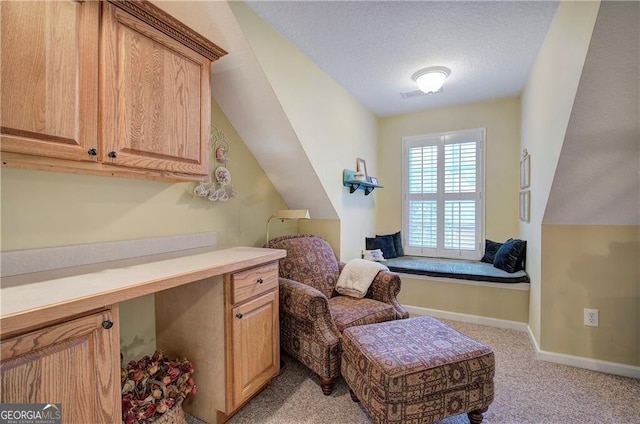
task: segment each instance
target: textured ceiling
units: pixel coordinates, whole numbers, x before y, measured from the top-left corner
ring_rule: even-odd
[[[379,117],[514,96],[521,92],[557,8],[557,1],[324,1],[247,1],[247,5]],[[410,76],[416,71],[427,66],[448,66],[452,71],[441,93],[404,98],[399,94],[417,90]]]

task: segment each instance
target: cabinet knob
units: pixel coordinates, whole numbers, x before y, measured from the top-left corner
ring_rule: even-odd
[[[258,278],[257,281],[258,284],[262,284],[263,283],[263,279],[262,278]]]
[[[97,154],[97,150],[96,148],[93,148],[89,149],[87,153],[91,156],[96,156]]]
[[[110,320],[106,320],[102,322],[102,327],[105,329],[109,329],[113,327],[114,323]]]
[[[114,158],[114,160],[117,156],[117,153],[114,151],[112,151],[108,153],[108,157],[110,158]]]
[[[241,319],[243,316],[243,314],[239,312],[235,315],[237,317],[235,318]]]

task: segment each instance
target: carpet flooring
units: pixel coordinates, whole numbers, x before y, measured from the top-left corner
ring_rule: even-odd
[[[628,378],[536,360],[528,335],[519,331],[495,328],[454,321],[441,320],[455,329],[493,348],[496,360],[495,397],[482,423],[517,423],[550,424],[580,423],[617,424],[640,423],[640,380]],[[285,366],[280,374],[257,396],[227,422],[233,424],[371,424],[370,419],[365,409],[358,403],[352,402],[347,385],[343,379],[339,380],[332,395],[324,397],[314,374],[295,360],[284,355]],[[438,424],[468,424],[468,417],[464,414],[442,420]],[[188,417],[189,424],[200,424],[198,420]]]

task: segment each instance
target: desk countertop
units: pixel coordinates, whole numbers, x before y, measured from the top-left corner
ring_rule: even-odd
[[[286,255],[284,250],[247,247],[207,247],[74,267],[19,275],[2,278],[0,286],[0,330],[3,338],[48,322],[52,322],[131,299],[208,278],[280,259]]]

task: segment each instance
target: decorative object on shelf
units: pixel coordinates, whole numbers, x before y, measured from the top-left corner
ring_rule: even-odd
[[[267,245],[269,241],[269,224],[272,219],[279,219],[283,222],[287,220],[310,219],[310,215],[309,210],[305,209],[297,209],[295,210],[291,209],[286,210],[278,210],[275,215],[270,216],[267,221],[266,226],[266,241]]]
[[[523,151],[520,163],[520,189],[528,188],[530,185],[530,156],[527,149],[523,149]]]
[[[236,192],[231,184],[231,173],[228,168],[229,152],[229,144],[224,134],[212,124],[210,140],[211,151],[215,157],[215,161],[221,164],[215,167],[210,182],[200,182],[196,184],[192,191],[193,196],[205,198],[212,202],[219,201],[224,202],[236,196]]]
[[[369,195],[375,188],[384,188],[379,183],[376,177],[371,177],[367,179],[358,178],[358,172],[352,170],[344,169],[343,172],[343,186],[349,187],[350,193],[354,193],[356,190],[360,189],[364,191],[365,195]]]
[[[162,352],[156,351],[151,357],[147,356],[138,361],[130,361],[125,369],[121,369],[122,405],[122,418],[124,424],[157,423],[164,424],[168,423],[179,424],[186,423],[182,407],[182,403],[188,395],[197,395],[198,388],[192,377],[195,367],[186,359],[169,360]]]
[[[367,181],[368,174],[367,176],[366,162],[364,159],[358,158],[356,160],[356,168],[357,174],[362,174],[364,178],[363,177],[362,181]]]
[[[530,189],[525,191],[521,191],[519,197],[519,216],[520,220],[525,222],[529,222],[530,218]]]

